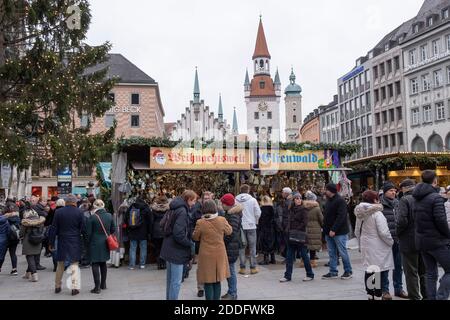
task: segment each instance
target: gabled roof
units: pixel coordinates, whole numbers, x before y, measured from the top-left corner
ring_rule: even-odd
[[[260,19],[257,36],[256,42],[255,49],[252,59],[254,59],[258,57],[266,57],[270,59],[271,57],[268,48],[266,40],[263,26],[262,21],[262,19]]]
[[[108,54],[108,60],[95,66],[86,69],[85,74],[93,73],[103,69],[107,67],[108,69],[107,74],[107,78],[119,77],[120,79],[119,83],[125,83],[148,84],[156,84],[155,80],[149,76],[135,65],[132,63],[121,54]]]

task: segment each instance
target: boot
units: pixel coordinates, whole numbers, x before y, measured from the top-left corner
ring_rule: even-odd
[[[273,252],[271,255],[270,264],[276,264],[275,254]]]
[[[34,282],[38,282],[38,275],[39,274],[35,273],[31,275],[31,277],[30,281]]]
[[[30,280],[31,278],[31,272],[26,272],[22,278],[25,279]]]
[[[260,265],[268,265],[269,263],[269,256],[266,254],[264,254],[264,259],[263,261],[258,264]]]

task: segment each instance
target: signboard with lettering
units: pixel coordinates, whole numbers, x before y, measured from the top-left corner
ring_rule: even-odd
[[[276,170],[288,171],[307,170],[328,170],[335,169],[340,167],[338,151],[323,150],[317,151],[310,151],[298,152],[287,150],[259,150],[258,157],[257,168],[260,170],[269,170],[267,171]]]
[[[9,164],[2,162],[1,165],[1,173],[0,171],[1,179],[1,183],[0,188],[8,189],[9,187],[9,183],[11,176],[11,171],[12,173],[11,167]]]
[[[139,106],[125,106],[121,107],[117,106],[112,106],[108,111],[108,112],[113,113],[117,113],[121,112],[124,113],[140,113],[141,111],[141,107]]]
[[[67,167],[65,168],[57,171],[57,184],[58,192],[59,196],[66,196],[72,193],[72,173],[71,168]]]

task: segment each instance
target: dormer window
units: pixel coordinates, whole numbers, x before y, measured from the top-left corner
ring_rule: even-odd
[[[431,16],[432,17],[428,17],[427,20],[427,26],[432,26],[434,21],[433,17]]]
[[[389,51],[390,47],[388,42],[386,45],[385,43],[385,51]]]
[[[415,24],[413,27],[413,33],[418,33],[419,31],[419,24]]]
[[[449,8],[447,8],[443,10],[442,13],[442,19],[448,19],[449,17]]]

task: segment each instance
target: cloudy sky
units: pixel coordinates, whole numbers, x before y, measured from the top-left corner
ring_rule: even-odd
[[[261,13],[271,57],[272,77],[278,67],[283,88],[288,85],[291,65],[297,76],[297,82],[303,88],[303,118],[318,105],[329,103],[337,91],[337,79],[352,69],[357,58],[364,55],[385,35],[403,22],[413,17],[419,10],[424,0],[325,0],[317,1],[295,0],[229,0],[225,1],[211,0],[166,0],[162,1],[126,0],[93,0],[91,9],[93,17],[87,41],[94,45],[109,40],[113,45],[112,53],[121,53],[159,83],[164,108],[166,113],[165,122],[174,122],[179,119],[192,98],[195,67],[198,67],[201,97],[217,114],[219,92],[222,94],[225,117],[231,124],[233,107],[237,108],[240,133],[246,132],[245,107],[243,85],[246,67],[252,70],[251,59],[254,49],[259,18]],[[281,108],[282,129],[284,129],[284,102],[282,99]]]

